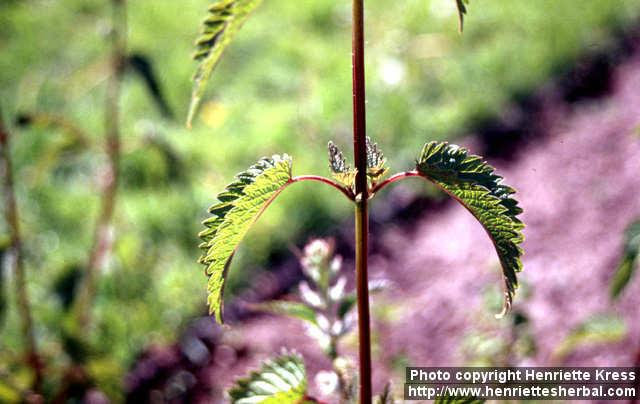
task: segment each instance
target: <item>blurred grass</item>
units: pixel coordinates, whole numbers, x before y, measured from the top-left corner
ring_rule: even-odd
[[[207,96],[191,132],[183,127],[195,63],[190,61],[192,45],[207,7],[208,0],[129,2],[129,50],[149,56],[177,121],[163,119],[139,78],[128,75],[122,94],[123,176],[114,229],[115,251],[104,274],[95,310],[99,322],[92,339],[102,352],[90,360],[117,396],[116,380],[142,345],[170,341],[191,315],[205,311],[205,277],[196,263],[199,223],[217,193],[240,171],[264,155],[285,152],[294,156],[294,173],[327,174],[326,143],[331,139],[349,151],[351,122],[350,2],[330,0],[265,2],[226,52],[211,81]],[[464,37],[457,34],[453,0],[406,0],[399,2],[372,0],[367,2],[368,133],[382,146],[394,171],[408,168],[425,140],[455,138],[486,117],[496,116],[516,96],[528,93],[551,76],[565,71],[580,54],[607,46],[615,29],[634,22],[640,12],[640,3],[634,0],[589,0],[579,3],[555,0],[471,2]],[[81,268],[86,261],[98,204],[95,174],[105,160],[102,150],[104,84],[107,72],[108,2],[95,0],[31,1],[4,0],[0,5],[0,99],[7,118],[21,112],[51,112],[72,120],[85,130],[92,142],[87,149],[64,151],[47,165],[41,160],[66,134],[46,128],[13,129],[17,188],[25,235],[31,292],[35,304],[38,336],[53,363],[60,367],[67,360],[57,339],[64,311],[51,286],[74,265]],[[229,293],[246,284],[251,267],[265,266],[272,250],[284,250],[302,234],[326,235],[352,212],[342,197],[317,184],[300,184],[285,192],[260,221],[241,248],[231,272]],[[0,350],[15,355],[19,342],[15,309],[2,330]],[[157,139],[179,158],[178,163],[147,139]],[[7,231],[2,222],[0,236]]]

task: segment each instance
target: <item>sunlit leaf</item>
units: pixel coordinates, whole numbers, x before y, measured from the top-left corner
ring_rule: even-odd
[[[468,154],[467,149],[445,142],[430,142],[425,145],[417,162],[417,172],[435,184],[467,208],[482,225],[492,240],[501,263],[505,285],[503,315],[509,311],[514,293],[518,285],[516,273],[522,270],[521,256],[523,252],[519,245],[523,240],[522,230],[525,226],[517,217],[522,211],[518,206],[516,200],[510,197],[516,192],[510,187],[502,184],[502,178],[494,173],[494,168],[477,156]]]
[[[343,154],[333,142],[329,141],[328,145],[329,161],[329,165],[333,177],[348,188],[353,188],[357,171],[356,169],[351,167],[347,162]]]
[[[208,228],[198,234],[204,242],[199,247],[204,251],[199,260],[206,268],[206,273],[209,277],[208,286],[208,301],[210,314],[214,314],[218,322],[222,322],[222,302],[225,279],[229,264],[239,244],[251,226],[270,202],[291,180],[291,157],[275,155],[270,158],[263,158],[247,170],[238,174],[236,181],[226,187],[225,191],[218,195],[219,202],[210,207],[209,212],[213,215],[202,223]]]
[[[640,255],[640,219],[630,224],[625,231],[623,256],[611,282],[611,288],[610,293],[612,298],[617,298],[628,284],[637,268],[639,264],[638,259]]]
[[[237,404],[261,403],[266,404],[299,404],[308,402],[306,398],[307,383],[306,372],[302,359],[298,354],[285,354],[278,357],[265,361],[259,370],[250,373],[248,377],[237,380],[234,387],[229,390],[230,402]]]
[[[367,135],[366,140],[367,166],[367,175],[373,184],[381,178],[387,173],[388,169],[386,165],[386,160],[382,152],[378,147],[377,143],[374,143]]]
[[[196,41],[196,51],[193,57],[199,62],[194,78],[194,83],[186,126],[191,126],[194,117],[201,100],[208,80],[226,48],[252,12],[263,0],[216,0],[209,8],[208,15],[203,24],[202,32]]]

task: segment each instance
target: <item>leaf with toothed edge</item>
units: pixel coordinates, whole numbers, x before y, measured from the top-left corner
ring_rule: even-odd
[[[221,57],[223,52],[255,8],[260,4],[263,0],[218,0],[209,7],[207,18],[203,22],[203,26],[201,34],[196,41],[196,51],[192,57],[200,62],[193,79],[194,83],[186,126],[190,127],[201,100],[204,89],[208,80]]]
[[[251,226],[255,222],[266,207],[291,180],[291,158],[286,154],[281,156],[275,155],[270,158],[263,158],[247,170],[238,174],[236,181],[227,186],[225,190],[217,196],[219,202],[210,207],[209,212],[213,215],[202,223],[207,228],[198,234],[203,241],[199,247],[204,251],[198,261],[206,267],[205,271],[208,278],[208,302],[210,314],[214,314],[218,322],[222,323],[222,299],[228,267],[238,246]]]
[[[329,141],[328,145],[329,161],[329,165],[333,177],[339,182],[349,188],[353,188],[355,184],[355,179],[357,171],[348,164],[343,154],[333,142]]]
[[[383,177],[387,173],[388,169],[386,165],[386,159],[376,143],[371,140],[370,137],[366,136],[367,171],[367,175],[370,180],[375,183]]]
[[[285,352],[278,357],[265,361],[259,370],[251,372],[248,377],[238,379],[228,393],[231,403],[240,404],[256,403],[269,404],[300,404],[313,402],[307,398],[307,382],[305,366],[301,357],[297,354]]]
[[[517,217],[522,211],[516,200],[510,197],[516,191],[508,186],[502,184],[503,178],[494,173],[494,168],[477,156],[468,154],[467,149],[445,142],[430,142],[425,145],[417,162],[417,173],[435,184],[467,208],[482,225],[492,240],[501,264],[505,284],[503,312],[498,317],[507,313],[510,309],[514,293],[518,285],[516,273],[522,270],[521,258],[523,251],[519,246],[524,240],[522,232],[524,225]]]

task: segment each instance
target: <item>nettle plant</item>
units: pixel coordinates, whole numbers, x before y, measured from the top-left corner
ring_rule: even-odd
[[[522,211],[513,197],[514,189],[501,183],[503,179],[480,157],[469,153],[466,149],[444,142],[429,142],[424,145],[412,170],[389,176],[385,158],[379,147],[367,137],[365,115],[364,18],[364,0],[353,0],[352,12],[353,128],[353,167],[335,144],[328,142],[329,162],[332,178],[313,175],[294,176],[292,172],[292,158],[285,154],[262,158],[247,170],[238,174],[235,180],[218,196],[218,200],[209,210],[211,216],[203,222],[206,229],[200,233],[202,254],[199,261],[206,267],[209,312],[222,324],[223,318],[223,294],[226,276],[236,249],[254,222],[284,189],[297,182],[315,181],[330,185],[352,202],[355,210],[355,271],[358,343],[359,348],[358,393],[360,403],[370,403],[372,399],[371,366],[371,346],[368,271],[369,202],[386,186],[408,177],[420,177],[432,183],[464,206],[483,226],[493,243],[501,264],[504,282],[504,303],[499,318],[509,311],[517,284],[516,274],[522,269],[520,244],[523,240],[523,224],[517,217]],[[187,123],[189,127],[201,100],[206,83],[226,47],[254,9],[260,4],[261,0],[218,0],[210,6],[194,57],[199,63],[194,79],[194,87]],[[230,393],[233,402],[263,402],[292,403],[314,401],[307,394],[307,383],[302,359],[298,355],[286,353],[263,366],[261,370],[240,381]],[[456,0],[461,30],[467,0]],[[383,400],[389,399],[387,392]]]
[[[332,365],[332,370],[318,372],[315,379],[316,385],[324,396],[333,396],[337,394],[341,402],[352,402],[357,396],[357,375],[352,360],[341,352],[341,342],[356,326],[356,317],[353,309],[357,300],[356,291],[346,289],[347,278],[342,271],[342,257],[334,254],[334,244],[333,240],[315,239],[306,245],[300,258],[300,264],[304,277],[297,287],[298,301],[286,300],[277,300],[247,305],[251,309],[286,316],[302,321],[308,334],[319,346]],[[385,278],[369,281],[369,292],[374,293],[384,289],[390,284]]]

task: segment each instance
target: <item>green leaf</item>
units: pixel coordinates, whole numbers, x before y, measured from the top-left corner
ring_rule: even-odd
[[[275,155],[270,158],[263,158],[247,170],[238,174],[236,181],[226,187],[225,191],[218,195],[219,202],[210,207],[209,212],[213,215],[202,223],[208,228],[198,234],[203,241],[199,247],[204,251],[199,260],[206,268],[206,273],[209,277],[208,286],[208,301],[210,314],[215,314],[216,320],[222,324],[222,302],[225,278],[230,262],[239,244],[249,229],[272,200],[291,181],[291,158],[286,154],[282,156]]]
[[[333,142],[328,141],[329,165],[333,177],[348,188],[352,188],[354,187],[357,170],[351,167],[346,161],[343,154]]]
[[[386,166],[386,160],[382,152],[378,147],[377,143],[372,142],[372,141],[367,135],[366,140],[367,166],[367,175],[373,184],[381,178],[387,173],[388,169]]]
[[[208,80],[226,48],[254,9],[260,4],[262,0],[218,0],[209,7],[207,18],[203,22],[202,32],[196,41],[196,51],[192,57],[200,63],[193,78],[194,83],[187,121],[186,125],[190,127],[200,102]]]
[[[304,303],[291,301],[279,300],[272,301],[253,304],[248,305],[253,310],[266,312],[278,315],[283,315],[309,322],[318,327],[315,311],[310,307]]]
[[[458,11],[459,23],[459,32],[461,33],[463,32],[464,22],[464,17],[467,12],[466,5],[470,4],[469,3],[469,0],[455,0]]]
[[[638,266],[638,259],[640,256],[640,220],[637,220],[629,225],[625,231],[623,257],[615,273],[611,283],[610,295],[613,299],[617,298],[628,284]]]
[[[553,352],[552,357],[556,360],[562,359],[582,346],[611,343],[620,341],[626,334],[626,327],[624,321],[617,315],[599,314],[588,318],[572,330],[569,334],[558,346]]]
[[[501,263],[505,285],[503,311],[499,316],[506,314],[510,309],[514,292],[518,285],[516,273],[522,270],[521,256],[523,252],[519,245],[524,239],[522,232],[524,225],[517,217],[522,211],[518,206],[516,200],[510,197],[516,190],[501,183],[503,178],[494,173],[494,168],[477,156],[468,154],[467,149],[444,142],[430,142],[425,145],[417,162],[417,172],[435,184],[467,208],[482,225],[492,240]]]
[[[280,356],[264,362],[259,370],[251,372],[248,377],[237,380],[234,387],[229,390],[230,402],[237,404],[261,403],[266,404],[297,404],[307,402],[306,397],[307,384],[305,367],[301,357],[296,354],[289,354],[285,353]]]

